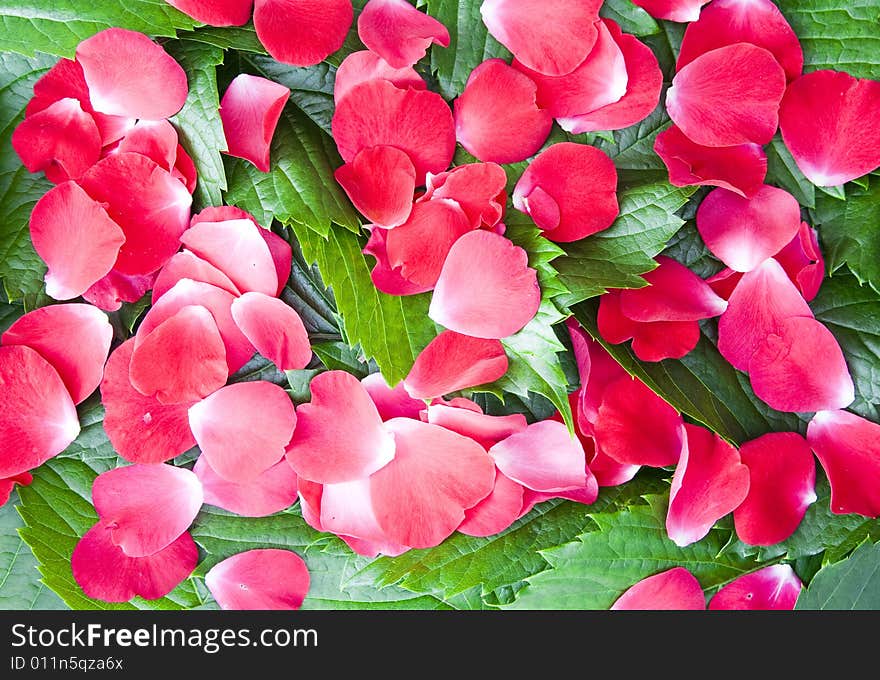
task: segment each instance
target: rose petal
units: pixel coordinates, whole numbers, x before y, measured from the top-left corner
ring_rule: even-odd
[[[372,373],[360,380],[361,384],[368,393],[383,421],[398,417],[419,419],[419,414],[425,407],[424,401],[412,398],[407,392],[402,381],[398,383],[393,389],[386,383],[381,373]]]
[[[364,479],[341,483],[324,485],[320,504],[321,522],[324,530],[333,532],[340,536],[352,538],[358,541],[353,549],[361,554],[368,548],[371,552],[395,555],[406,551],[408,547],[397,544],[389,540],[384,531],[380,526],[373,508],[371,485],[368,477]]]
[[[707,4],[708,0],[633,0],[633,4],[643,8],[652,16],[656,18],[685,23],[696,21],[700,16],[702,6]]]
[[[513,480],[530,489],[541,492],[558,492],[581,488],[586,485],[585,465],[586,460],[583,448],[577,439],[570,436],[565,425],[551,420],[531,424],[523,431],[513,434],[494,445],[489,451],[500,471]]]
[[[465,511],[465,520],[458,526],[458,531],[469,536],[486,537],[496,534],[506,529],[519,517],[523,502],[524,491],[523,486],[505,476],[500,470],[496,470],[494,486],[492,492],[476,505]]]
[[[825,264],[823,256],[819,248],[817,231],[809,226],[806,222],[802,222],[798,232],[789,244],[773,256],[782,266],[792,281],[796,285],[806,301],[811,301],[817,295],[825,275]]]
[[[0,506],[4,505],[8,502],[16,483],[20,486],[27,486],[31,484],[33,480],[32,475],[26,471],[19,474],[8,478],[0,479]]]
[[[237,325],[260,354],[271,361],[281,370],[293,370],[305,368],[311,360],[312,352],[307,332],[299,315],[294,309],[279,299],[256,292],[248,292],[234,300],[231,306],[231,314]]]
[[[371,279],[378,290],[391,295],[411,295],[425,292],[432,289],[433,285],[422,285],[411,282],[402,276],[400,266],[392,267],[387,252],[387,235],[392,231],[378,227],[372,229],[369,239],[362,253],[371,255],[377,260],[371,272]]]
[[[230,26],[241,26],[247,23],[251,17],[253,6],[253,0],[165,0],[172,6],[191,17],[202,23],[217,27]]]
[[[334,176],[359,211],[374,224],[388,228],[398,226],[406,222],[411,213],[415,188],[415,170],[409,156],[404,152],[392,146],[381,145],[360,150],[351,162],[335,170]]]
[[[282,460],[261,473],[251,481],[235,482],[224,479],[211,467],[206,456],[199,456],[193,470],[200,481],[204,491],[204,502],[245,517],[264,517],[289,508],[297,499],[297,476],[286,460]]]
[[[709,602],[709,610],[793,610],[802,588],[802,583],[789,564],[776,564],[742,575],[720,589]]]
[[[209,262],[187,250],[175,254],[161,269],[152,288],[152,300],[154,304],[180,281],[186,279],[209,284],[220,288],[234,296],[239,296],[241,293],[229,277]]]
[[[502,416],[494,416],[481,413],[465,408],[442,404],[431,404],[426,411],[427,422],[444,428],[470,438],[477,442],[487,450],[497,443],[514,434],[524,431],[528,425],[525,417],[520,414],[513,414]]]
[[[296,610],[301,606],[309,589],[310,579],[307,565],[298,555],[288,550],[272,549],[257,549],[236,554],[214,565],[205,576],[205,584],[221,608],[225,610]]]
[[[426,89],[426,83],[411,66],[396,69],[392,67],[378,55],[368,49],[350,53],[337,68],[334,84],[334,100],[338,104],[347,93],[357,85],[371,80],[380,79],[387,80],[400,89],[410,88],[420,90]]]
[[[280,115],[290,95],[289,88],[267,79],[247,74],[240,74],[232,80],[221,99],[220,114],[229,154],[249,161],[264,173],[270,170],[270,146]]]
[[[643,361],[650,362],[681,358],[694,349],[699,342],[700,330],[698,322],[694,321],[674,321],[670,322],[653,322],[637,324],[633,337],[632,348],[637,357]]]
[[[507,178],[504,168],[495,163],[467,163],[453,168],[449,171],[427,177],[427,189],[420,202],[435,199],[450,199],[459,204],[474,229],[483,226],[496,226],[502,218],[507,197],[505,189]]]
[[[696,578],[684,567],[676,567],[639,581],[624,592],[609,609],[614,610],[705,610],[706,606],[702,588]]]
[[[106,311],[118,311],[124,302],[138,302],[152,286],[156,277],[155,273],[144,275],[125,275],[112,268],[108,274],[88,288],[82,295],[86,301]]]
[[[352,0],[255,0],[253,20],[258,39],[273,58],[283,63],[304,67],[316,65],[341,47],[353,20]]]
[[[611,344],[619,344],[631,339],[635,336],[640,324],[622,313],[621,298],[622,290],[613,289],[600,296],[597,317],[597,326],[602,339]]]
[[[445,26],[434,18],[419,11],[405,0],[369,0],[358,17],[357,27],[359,36],[366,47],[386,61],[392,68],[403,68],[411,66],[424,57],[429,46],[433,43],[448,48],[450,41],[450,36]]]

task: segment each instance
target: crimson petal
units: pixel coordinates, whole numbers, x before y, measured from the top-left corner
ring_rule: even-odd
[[[790,565],[786,564],[776,564],[742,575],[720,589],[709,602],[709,610],[793,610],[802,588],[802,583]]]
[[[633,4],[643,8],[653,17],[683,23],[696,21],[700,16],[702,6],[707,4],[708,0],[633,0]]]
[[[391,295],[410,295],[428,291],[432,289],[433,285],[423,285],[412,282],[402,276],[400,266],[392,267],[387,252],[387,237],[391,230],[375,227],[372,231],[363,252],[372,256],[377,260],[371,272],[371,279],[378,290]]]
[[[247,74],[240,74],[232,80],[221,99],[220,114],[229,154],[249,161],[262,172],[268,172],[270,168],[270,146],[279,118],[290,94],[289,88],[267,79]]]
[[[424,57],[428,48],[432,43],[445,47],[449,47],[450,37],[445,26],[434,18],[419,11],[405,0],[369,0],[358,18],[357,24],[359,37],[367,48],[378,55],[394,68],[403,68],[411,66]]]
[[[773,256],[782,266],[792,281],[798,288],[806,301],[814,299],[818,292],[825,275],[825,264],[823,256],[819,248],[817,231],[803,221],[798,232],[789,244]]]
[[[676,567],[646,578],[638,582],[625,591],[609,609],[613,610],[705,610],[706,606],[702,588],[696,578],[684,567]]]
[[[411,214],[415,185],[415,169],[408,155],[404,152],[392,146],[380,145],[360,150],[351,162],[342,166],[335,171],[334,176],[359,211],[374,224],[388,229],[405,223]]]
[[[214,598],[223,610],[296,610],[301,606],[309,589],[310,579],[307,565],[297,554],[287,550],[275,549],[257,549],[236,554],[214,565],[205,576],[205,583]]]
[[[709,285],[685,266],[665,256],[658,256],[656,260],[659,266],[642,276],[648,285],[642,288],[622,290],[620,294],[621,312],[632,320],[645,322],[658,321],[694,321],[718,316],[726,310],[728,304],[713,292]]]
[[[469,163],[457,166],[446,172],[435,175],[428,174],[426,191],[419,202],[434,199],[450,199],[456,202],[464,212],[473,228],[484,226],[495,227],[502,218],[507,197],[505,189],[507,178],[504,168],[497,164],[491,163]]]
[[[248,292],[233,301],[231,308],[232,316],[238,326],[260,354],[271,361],[281,370],[292,370],[305,368],[311,360],[312,352],[307,332],[299,315],[294,309],[279,299],[256,292]]]
[[[458,531],[469,536],[486,537],[499,533],[509,527],[520,515],[523,504],[524,489],[522,485],[506,477],[500,470],[496,470],[495,481],[492,492],[476,505],[465,511],[465,520],[458,526]]]
[[[211,467],[206,456],[199,456],[193,470],[200,481],[204,491],[204,502],[245,517],[264,517],[281,511],[291,506],[297,499],[297,476],[286,460],[282,460],[261,473],[251,481],[235,482],[224,479]]]
[[[304,67],[316,65],[342,46],[353,19],[353,10],[351,0],[255,0],[253,20],[258,39],[272,57],[283,63]]]
[[[254,0],[165,0],[172,6],[200,22],[212,26],[220,27],[231,26],[241,26],[247,23],[251,17]]]
[[[357,85],[371,80],[380,79],[388,80],[397,87],[401,89],[410,88],[420,90],[426,89],[426,83],[410,65],[396,70],[378,55],[368,50],[361,50],[348,55],[339,66],[336,72],[334,84],[334,100],[338,104],[347,93]]]

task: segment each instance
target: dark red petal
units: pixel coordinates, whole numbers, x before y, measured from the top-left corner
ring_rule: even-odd
[[[367,48],[378,55],[394,68],[403,68],[411,66],[424,57],[428,48],[432,43],[445,47],[449,46],[450,38],[446,27],[436,19],[419,11],[405,0],[369,0],[358,18],[357,26],[359,37]]]
[[[385,80],[372,80],[353,87],[338,104],[332,122],[333,136],[343,159],[350,162],[363,149],[380,145],[391,145],[408,154],[415,168],[417,184],[422,184],[427,172],[438,173],[446,169],[453,157],[455,146],[455,133],[452,112],[440,95],[428,91],[402,90]]]
[[[155,554],[177,540],[188,528],[200,510],[203,500],[202,486],[198,478],[189,470],[162,464],[158,465],[135,464],[116,468],[98,475],[92,486],[92,498],[98,515],[106,524],[112,540],[128,557],[143,557]]]
[[[457,138],[464,148],[480,160],[501,163],[510,163],[522,161],[536,153],[547,139],[553,122],[551,115],[546,110],[538,108],[536,101],[537,86],[528,76],[511,67],[501,59],[490,59],[477,66],[470,75],[463,93],[453,102]]]
[[[619,363],[598,343],[572,322],[569,326],[577,358],[581,383],[584,387],[580,392],[578,402],[578,425],[584,435],[593,436],[593,424],[598,416],[598,410],[604,397],[605,390],[613,383],[628,375]]]
[[[763,186],[767,170],[767,157],[759,144],[745,144],[734,146],[710,147],[693,143],[678,127],[674,125],[657,135],[653,149],[662,159],[668,170],[670,183],[676,186],[704,185],[721,187],[745,197],[750,196]]]
[[[787,90],[779,112],[782,138],[803,174],[812,182],[820,186],[836,186],[866,174],[880,165],[880,82],[866,79],[859,80],[844,72],[822,70],[807,74],[794,81]]]
[[[734,271],[746,272],[752,270],[781,250],[798,233],[801,224],[799,204],[793,196],[782,189],[764,184],[749,199],[722,188],[716,189],[709,193],[700,205],[696,217],[697,227],[706,245],[713,254]]]
[[[241,294],[233,282],[221,271],[209,262],[187,250],[175,254],[160,270],[152,288],[152,299],[154,303],[177,284],[181,279],[189,279],[199,282],[207,283],[222,289],[234,296]]]
[[[65,449],[79,435],[80,427],[75,406],[63,382],[54,368],[34,350],[24,346],[0,347],[0,382],[4,387],[0,392],[0,479],[11,477],[35,468]]]
[[[283,63],[304,67],[316,65],[342,46],[353,19],[352,0],[255,0],[253,20],[258,39],[273,58]]]
[[[623,56],[627,75],[626,93],[617,101],[606,105],[587,113],[560,119],[559,124],[564,130],[576,134],[601,130],[612,130],[621,129],[639,122],[645,118],[656,108],[659,101],[663,82],[663,76],[656,57],[651,49],[632,35],[624,34],[616,23],[608,19],[603,19]]]
[[[387,236],[391,230],[375,227],[372,231],[363,252],[372,256],[376,259],[376,263],[371,272],[371,278],[377,289],[390,295],[410,295],[428,291],[432,289],[433,285],[425,285],[417,284],[406,279],[401,275],[401,266],[391,267],[387,251]]]
[[[175,159],[175,163],[172,169],[172,175],[184,184],[190,194],[194,193],[198,179],[198,174],[193,160],[180,143],[176,147]]]
[[[184,185],[146,156],[135,153],[117,153],[104,158],[83,175],[79,183],[92,198],[104,204],[111,219],[119,225],[126,238],[114,268],[124,275],[145,275],[157,270],[178,250],[181,236],[188,226],[192,198]]]
[[[607,228],[613,223],[619,212],[616,194],[617,172],[611,159],[599,149],[587,145],[565,142],[552,145],[533,160],[518,181],[513,193],[513,204],[517,209],[530,215],[548,239],[558,242],[574,241]],[[541,219],[545,212],[543,208],[536,212],[532,202],[540,195],[541,201],[556,205],[558,210],[558,222]]]
[[[880,517],[880,425],[849,412],[839,410],[818,412],[809,423],[807,437],[810,446],[817,456],[828,477],[831,488],[830,510],[836,514],[856,513],[871,517]]]
[[[379,524],[391,541],[416,548],[434,547],[450,535],[464,521],[464,512],[489,495],[494,486],[495,469],[492,460],[481,446],[470,439],[436,426],[409,419],[398,418],[387,421],[386,426],[396,442],[396,451],[393,461],[369,477],[373,506]]]
[[[221,608],[225,610],[294,610],[299,609],[309,589],[310,579],[306,563],[293,551],[277,549],[256,549],[236,554],[220,562],[211,568],[205,576],[205,584]]]
[[[364,149],[357,153],[352,161],[335,170],[334,176],[359,211],[371,222],[379,226],[389,228],[403,224],[410,216],[415,188],[415,169],[408,155],[404,152],[392,146],[381,145]]]
[[[655,18],[685,23],[696,21],[700,16],[701,8],[710,0],[633,0],[633,4],[643,8]]]
[[[311,402],[297,407],[297,426],[287,450],[287,459],[301,478],[326,484],[350,481],[364,478],[389,463],[395,456],[395,439],[385,428],[379,414],[368,393],[355,377],[342,371],[329,371],[318,375],[310,382]]]
[[[847,407],[855,399],[854,386],[845,359],[836,338],[824,325],[812,318],[792,317],[782,321],[776,330],[765,338],[758,346],[749,363],[748,371],[755,394],[774,409],[789,412],[809,412]]]
[[[621,311],[626,316],[636,321],[694,321],[718,316],[726,310],[728,304],[713,292],[709,285],[685,266],[665,256],[659,256],[655,259],[659,266],[643,276],[648,285],[642,288],[622,290],[620,294]]]
[[[803,68],[803,52],[797,36],[775,4],[769,0],[752,0],[745,2],[738,0],[716,0],[702,11],[698,20],[688,25],[683,38],[677,64],[678,70],[704,53],[723,46],[744,42],[752,44],[770,51],[785,71],[788,79],[792,80],[800,76]]]
[[[43,307],[26,314],[14,322],[2,336],[2,345],[25,345],[36,351],[55,368],[68,390],[75,404],[81,403],[96,389],[101,381],[113,337],[113,329],[104,313],[88,304],[61,304]]]
[[[738,450],[707,429],[685,423],[686,440],[674,475],[670,492],[670,501],[666,521],[667,534],[676,545],[683,547],[702,539],[717,521],[738,507],[746,497],[749,489],[749,469],[742,464]]]
[[[426,83],[410,65],[396,70],[378,55],[368,49],[350,53],[337,68],[334,84],[334,99],[337,105],[347,93],[357,85],[371,80],[380,79],[388,80],[397,87],[401,89],[410,88],[420,90],[426,89]]]
[[[783,320],[792,317],[812,317],[812,312],[797,289],[791,282],[778,262],[770,258],[757,268],[743,276],[730,296],[728,308],[719,318],[718,335],[718,350],[737,369],[747,372],[752,356],[766,337],[780,331]]]
[[[677,464],[682,451],[684,436],[682,416],[671,406],[639,380],[625,375],[605,388],[594,427],[597,450],[623,464],[662,467]]]
[[[597,326],[602,339],[612,344],[619,344],[633,338],[641,324],[624,315],[621,308],[621,290],[612,289],[600,297],[597,319]]]
[[[83,111],[79,102],[72,98],[65,98],[53,103],[46,108],[25,118],[14,130],[11,141],[13,147],[27,169],[31,172],[44,171],[48,179],[56,183],[78,178],[99,159],[102,143],[99,131],[91,115]]]
[[[177,62],[159,45],[142,33],[113,27],[102,31],[79,43],[76,49],[76,61],[82,68],[89,91],[90,101],[95,111],[112,115],[155,120],[171,117],[182,108],[188,92],[186,74]]]
[[[585,467],[586,463],[585,453],[578,439],[570,436],[564,424],[551,420],[546,420],[529,425],[525,430],[511,435],[492,446],[489,452],[498,468],[504,475],[530,489],[541,492],[560,492],[584,487],[586,483]]]
[[[779,106],[785,91],[785,73],[768,50],[745,43],[738,43],[710,51],[700,56],[679,71],[666,95],[667,110],[674,123],[695,143],[707,146],[731,146],[749,143],[766,144],[772,139],[778,125]]]
[[[571,2],[567,0],[485,0],[480,9],[483,21],[493,36],[513,53],[518,60],[530,68],[549,75],[563,75],[571,72],[586,58],[596,40],[598,13],[601,2],[594,0],[583,2]]]
[[[111,355],[106,365],[100,388],[102,401],[105,411],[103,427],[115,451],[126,460],[138,463],[159,463],[167,461],[187,451],[196,445],[188,423],[188,409],[192,402],[167,405],[162,404],[154,397],[144,396],[131,385],[129,374],[132,353],[134,349],[134,339],[122,343]]]
[[[597,22],[597,39],[588,56],[571,72],[563,75],[549,75],[528,67],[525,63],[515,59],[512,66],[532,79],[537,87],[537,104],[555,119],[566,119],[589,113],[610,104],[620,101],[627,91],[628,77],[624,54],[604,22]]]
[[[234,300],[231,306],[231,312],[235,322],[250,342],[262,356],[270,360],[281,370],[293,370],[305,368],[311,360],[312,352],[307,332],[300,316],[294,309],[279,299],[256,292],[249,292]]]
[[[801,581],[789,564],[776,564],[742,575],[720,589],[709,603],[709,610],[793,610],[802,587]]]
[[[654,362],[672,358],[676,359],[681,358],[694,349],[699,341],[700,331],[698,321],[678,321],[662,322],[638,323],[634,332],[632,348],[637,357],[643,361]]]
[[[440,403],[429,405],[426,411],[427,422],[434,424],[472,439],[477,442],[487,450],[500,441],[514,434],[524,431],[528,425],[524,416],[520,414],[513,414],[502,416],[487,415],[470,409],[453,405],[454,400],[447,405]]]
[[[728,300],[743,276],[741,272],[735,272],[729,268],[725,268],[707,279],[706,281],[718,295],[724,299]]]
[[[504,168],[494,163],[467,163],[453,168],[449,171],[427,177],[427,191],[418,201],[437,199],[450,199],[457,202],[468,218],[473,229],[483,226],[496,226],[502,218],[507,197],[505,189],[507,178]]]
[[[111,271],[125,238],[121,229],[108,215],[104,208],[75,183],[66,182],[50,190],[35,205],[30,217],[30,234],[34,248],[49,268],[45,277],[47,294],[56,299],[64,300],[78,297]]]
[[[86,301],[106,311],[114,311],[119,310],[123,302],[138,302],[152,286],[156,277],[155,273],[144,275],[125,275],[112,268],[109,273],[89,287],[82,295]]]
[[[520,513],[523,503],[524,490],[523,486],[505,476],[500,470],[496,470],[495,481],[492,492],[476,505],[466,511],[464,520],[458,528],[459,532],[470,536],[485,537],[499,533],[507,528],[520,517]]]
[[[193,470],[201,482],[204,492],[204,502],[245,517],[264,517],[289,508],[297,499],[297,476],[286,460],[282,460],[261,473],[252,480],[244,482],[233,482],[225,479],[215,472],[210,465],[206,456],[199,456]]]
[[[413,399],[407,392],[402,381],[398,383],[393,389],[386,383],[381,373],[372,373],[362,379],[361,383],[375,405],[383,421],[398,417],[419,419],[420,413],[425,407],[425,402],[419,399]]]
[[[684,567],[677,567],[646,578],[638,582],[625,591],[609,609],[613,610],[705,610],[706,606],[702,588],[696,578]],[[643,3],[639,0],[638,5]]]
[[[799,525],[808,507],[816,500],[815,487],[815,466],[812,453],[806,440],[799,434],[792,432],[771,433],[745,443],[740,450],[741,461],[749,468],[750,484],[748,495],[738,508],[733,511],[737,535],[742,541],[751,545],[772,545],[788,538]]]
[[[213,26],[241,26],[247,23],[251,17],[253,5],[253,0],[165,0],[172,6],[200,22]]]
[[[247,74],[240,74],[232,80],[221,99],[220,114],[229,154],[250,161],[262,172],[268,172],[270,168],[270,146],[279,118],[290,93],[288,88],[270,80],[260,77]]]
[[[198,549],[189,533],[185,533],[164,549],[147,557],[128,557],[112,540],[112,523],[99,521],[78,541],[71,558],[71,566],[74,579],[88,597],[107,602],[126,602],[137,596],[150,600],[161,598],[169,593],[190,575],[198,562]]]
[[[408,393],[415,398],[428,399],[496,380],[507,372],[508,362],[503,346],[498,340],[475,338],[447,330],[438,335],[418,356],[404,383]]]
[[[8,502],[15,485],[26,486],[30,485],[34,479],[29,472],[22,472],[20,474],[6,478],[0,480],[0,506],[4,505]]]
[[[224,386],[229,375],[223,341],[214,318],[206,307],[190,305],[182,308],[160,324],[134,348],[130,365],[130,377],[132,385],[143,395],[156,397],[162,404],[172,404],[196,401]]]
[[[277,385],[264,381],[253,381],[232,384],[221,388],[189,409],[189,421],[195,440],[214,471],[224,479],[235,482],[250,482],[281,460],[293,434],[297,419],[293,404],[285,391]]]
[[[814,299],[818,292],[825,275],[825,265],[824,258],[819,248],[817,231],[809,226],[806,222],[802,222],[799,230],[790,243],[777,253],[774,257],[782,266],[792,281],[798,288],[806,301]]]
[[[486,231],[481,230],[468,233],[458,239],[450,249],[435,288],[429,310],[430,318],[451,330],[474,337],[499,339],[517,332],[529,322],[537,312],[541,295],[535,270],[528,267],[527,253],[502,236]]]

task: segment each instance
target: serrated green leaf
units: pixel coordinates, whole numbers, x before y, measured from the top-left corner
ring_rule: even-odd
[[[12,304],[4,301],[0,301],[0,334],[4,333],[17,319],[25,313],[23,306],[19,304]],[[0,291],[0,295],[2,295],[2,291]]]
[[[598,138],[593,143],[612,158],[619,173],[623,173],[625,177],[629,175],[635,175],[640,178],[647,177],[643,171],[657,171],[661,177],[666,177],[666,167],[661,159],[654,151],[654,144],[658,134],[670,126],[671,121],[662,104],[658,104],[657,108],[643,120],[636,124],[613,132],[613,142]],[[632,174],[628,171],[638,171]],[[640,183],[645,183],[643,179]]]
[[[727,531],[712,529],[703,540],[681,549],[667,537],[665,529],[666,496],[648,496],[649,505],[634,505],[616,512],[591,512],[590,517],[598,526],[598,530],[587,532],[568,544],[544,550],[540,554],[552,565],[547,570],[526,579],[527,584],[510,608],[519,609],[607,609],[626,589],[647,576],[678,566],[684,566],[697,578],[704,590],[710,590],[756,568],[754,560],[731,553],[719,555],[727,539]]]
[[[866,542],[853,552],[851,556],[845,560],[822,568],[812,580],[808,588],[799,595],[795,610],[880,610],[880,543]]]
[[[266,54],[266,50],[260,42],[257,36],[252,21],[243,26],[235,27],[215,27],[207,26],[199,27],[190,32],[181,33],[179,37],[188,40],[218,47],[224,50],[232,50],[257,54]]]
[[[816,203],[816,188],[801,172],[788,149],[784,144],[781,137],[777,135],[765,148],[768,161],[768,168],[765,183],[778,186],[786,190],[794,196],[803,207],[814,208]]]
[[[364,378],[372,372],[369,364],[363,361],[362,352],[357,348],[352,347],[340,341],[335,342],[324,342],[311,345],[313,350],[320,360],[328,370],[343,370],[350,373],[359,379]]]
[[[192,29],[198,22],[172,7],[163,0],[102,0],[98,2],[81,2],[77,0],[0,0],[0,51],[10,51],[33,57],[38,52],[72,58],[79,42],[106,28],[119,27],[144,33],[153,36],[174,37],[178,31]]]
[[[228,149],[219,113],[219,98],[216,67],[223,63],[224,54],[221,48],[187,40],[170,42],[166,47],[186,72],[189,90],[183,109],[170,120],[178,130],[180,142],[192,158],[198,173],[198,180],[194,196],[196,210],[207,206],[222,205],[222,193],[227,187],[225,172],[221,152]]]
[[[635,5],[629,0],[606,0],[600,10],[600,16],[610,19],[618,23],[623,32],[641,37],[658,33],[661,29],[657,22],[643,9]]]
[[[54,64],[55,60],[43,55],[28,59],[17,54],[0,53],[0,274],[8,300],[19,301],[26,297],[35,296],[42,290],[45,265],[34,250],[30,239],[28,222],[33,205],[53,186],[41,174],[31,174],[22,164],[11,146],[11,135],[23,116],[24,110],[33,93],[33,83]]]

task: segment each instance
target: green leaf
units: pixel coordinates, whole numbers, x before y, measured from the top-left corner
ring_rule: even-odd
[[[390,385],[394,385],[406,376],[419,353],[437,334],[436,326],[427,315],[430,295],[400,296],[387,295],[376,289],[370,277],[370,268],[362,252],[363,242],[359,235],[332,224],[326,238],[300,225],[294,225],[294,230],[306,262],[317,264],[325,284],[332,289],[336,305],[344,326],[344,340],[350,345],[360,345],[366,357],[375,359],[385,379]]]
[[[796,610],[880,610],[880,543],[865,542],[846,560],[822,568],[815,576],[806,590],[801,592],[796,605]]]
[[[668,177],[666,167],[662,160],[654,151],[654,145],[657,135],[669,126],[671,122],[662,104],[658,104],[657,108],[641,122],[613,133],[613,143],[603,139],[596,139],[593,143],[612,158],[619,173],[624,180],[631,176],[638,178],[649,176],[643,171],[656,171],[661,179]],[[636,183],[648,183],[643,180]]]
[[[859,78],[880,79],[880,7],[875,0],[852,0],[844,3],[839,0],[787,0],[779,4],[779,8],[792,26],[803,48],[806,72],[827,68],[847,72]]]
[[[527,584],[511,607],[518,609],[607,609],[626,589],[647,576],[678,566],[686,567],[698,580],[705,590],[711,590],[759,566],[754,560],[731,553],[719,554],[726,543],[729,532],[714,527],[703,540],[681,549],[667,537],[665,529],[666,496],[647,496],[648,505],[633,505],[617,512],[590,511],[589,516],[598,526],[598,530],[586,532],[568,544],[541,551],[541,556],[549,562],[550,568],[526,579]]]
[[[812,213],[813,224],[818,228],[828,271],[833,273],[846,264],[855,275],[860,283],[867,283],[880,293],[880,230],[876,229],[880,221],[880,178],[872,177],[867,190],[851,185],[846,201],[840,201],[824,193],[818,194],[816,198],[816,206]]]
[[[181,33],[179,37],[189,40],[221,48],[223,50],[232,50],[265,55],[266,51],[257,36],[252,21],[244,26],[236,27],[220,27],[202,26],[191,32]]]
[[[53,186],[41,175],[30,174],[11,147],[11,135],[23,116],[25,107],[32,95],[34,82],[54,64],[55,60],[43,55],[31,58],[0,52],[0,278],[3,282],[7,297],[11,301],[21,300],[26,296],[34,296],[42,290],[45,265],[34,250],[30,239],[28,222],[33,205]]]
[[[571,293],[561,296],[559,302],[567,306],[602,294],[610,288],[636,288],[646,285],[640,275],[657,267],[653,257],[661,252],[669,240],[685,222],[675,214],[685,203],[695,187],[678,188],[662,180],[652,183],[627,187],[617,193],[621,213],[610,228],[576,242],[562,245],[567,254],[553,261],[562,282]]]
[[[786,190],[794,196],[803,207],[814,208],[816,204],[816,187],[806,178],[798,167],[790,152],[778,134],[765,148],[768,161],[768,167],[766,183],[776,185]]]
[[[119,27],[144,33],[153,36],[174,37],[179,30],[189,30],[199,23],[172,7],[164,0],[101,0],[97,2],[82,2],[78,0],[0,0],[0,51],[10,51],[33,57],[38,52],[72,58],[79,42],[106,28]]]
[[[189,93],[183,109],[170,120],[178,130],[181,143],[194,161],[198,174],[198,181],[194,196],[198,208],[222,204],[222,193],[227,187],[224,164],[220,153],[228,148],[219,114],[219,100],[216,67],[223,63],[224,53],[220,48],[187,40],[180,40],[170,43],[166,46],[170,54],[180,63],[187,75]]]
[[[0,509],[0,610],[65,609],[65,605],[56,595],[41,582],[36,560],[31,550],[18,534],[18,530],[24,526],[16,508],[18,501],[18,494],[14,491],[7,502]]]
[[[661,29],[657,22],[643,9],[635,5],[629,0],[606,0],[600,10],[600,15],[618,23],[623,32],[641,37],[658,33]]]

